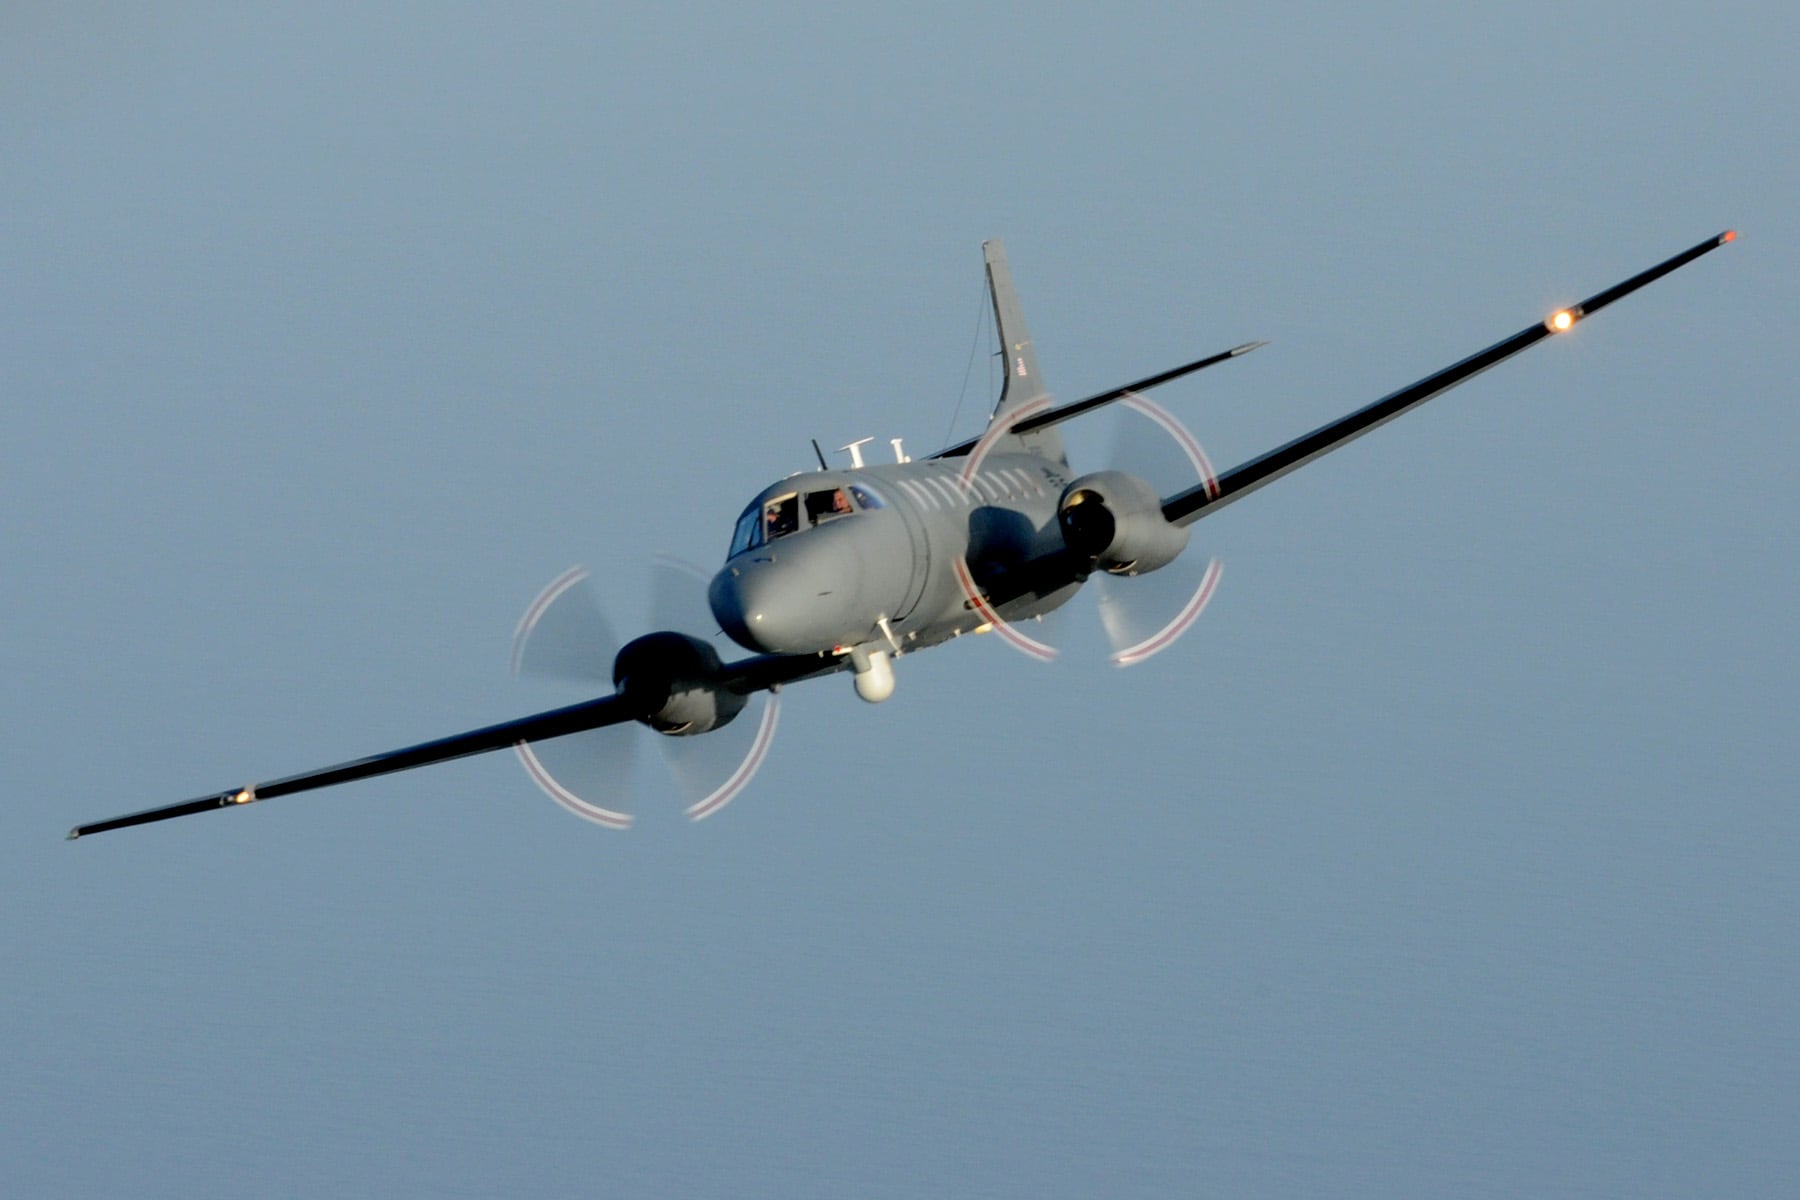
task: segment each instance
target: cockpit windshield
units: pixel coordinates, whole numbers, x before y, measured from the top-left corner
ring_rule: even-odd
[[[825,488],[805,493],[795,492],[750,505],[738,519],[728,557],[800,531],[853,515],[859,511],[881,508],[882,504],[865,487],[854,486]]]
[[[728,556],[733,557],[749,548],[758,541],[761,510],[759,505],[753,504],[740,516],[735,528]]]

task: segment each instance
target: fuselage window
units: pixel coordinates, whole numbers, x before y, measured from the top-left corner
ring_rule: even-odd
[[[805,506],[809,522],[814,525],[820,524],[838,517],[850,515],[852,511],[849,498],[842,487],[825,491],[818,491],[807,494]]]

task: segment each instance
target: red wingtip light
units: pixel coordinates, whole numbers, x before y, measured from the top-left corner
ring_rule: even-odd
[[[1738,233],[1734,230],[1728,230],[1721,236],[1720,240],[1721,244],[1731,242],[1735,240]]]

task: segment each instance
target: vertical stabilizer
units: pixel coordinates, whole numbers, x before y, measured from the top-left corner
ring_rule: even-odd
[[[982,243],[1005,371],[1001,394],[990,419],[990,426],[1018,408],[1047,395],[1034,350],[1013,285],[1003,243],[998,238]],[[1011,439],[1018,447],[1065,464],[1067,460],[1060,434],[1052,427]]]

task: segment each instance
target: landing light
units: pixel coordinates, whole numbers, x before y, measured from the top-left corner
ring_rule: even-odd
[[[1563,309],[1552,314],[1545,322],[1547,328],[1552,332],[1565,332],[1575,323],[1576,315],[1571,309]]]
[[[245,788],[240,790],[231,797],[232,803],[241,805],[252,802],[257,798],[253,788]]]

